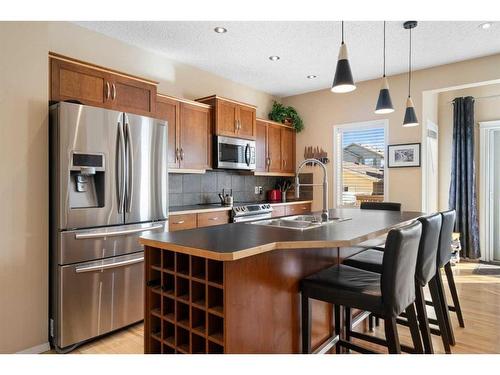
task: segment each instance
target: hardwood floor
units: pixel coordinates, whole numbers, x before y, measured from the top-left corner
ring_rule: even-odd
[[[453,353],[500,353],[500,275],[477,275],[472,272],[480,265],[476,263],[461,263],[453,269],[464,316],[466,328],[460,328],[455,314],[451,313],[457,345],[451,348]],[[138,354],[143,353],[143,324],[140,323],[83,345],[72,352],[74,354]],[[398,325],[401,342],[411,346],[411,340],[408,329]],[[433,335],[433,345],[436,353],[444,353],[441,338]],[[386,349],[362,341],[363,346],[374,349],[382,353],[386,353]],[[384,337],[383,324],[375,330],[375,335]],[[433,316],[432,308],[429,308],[429,315]],[[360,324],[359,329],[367,328]]]

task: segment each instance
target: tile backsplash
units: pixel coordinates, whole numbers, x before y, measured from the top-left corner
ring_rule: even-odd
[[[228,190],[232,189],[235,202],[243,202],[266,201],[266,191],[275,188],[276,183],[284,177],[257,176],[224,170],[219,170],[215,171],[208,171],[204,174],[183,174],[169,173],[169,203],[171,207],[176,206],[202,204],[217,203],[221,202],[218,195],[223,189]],[[262,194],[255,194],[255,186],[262,186],[263,190]],[[289,178],[292,183],[294,178]],[[303,193],[307,195],[307,190]]]

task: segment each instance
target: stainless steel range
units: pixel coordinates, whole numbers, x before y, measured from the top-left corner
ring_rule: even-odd
[[[254,221],[264,219],[270,219],[272,216],[272,212],[273,210],[270,204],[264,203],[252,203],[248,204],[244,203],[238,203],[231,209],[231,221],[234,223]]]

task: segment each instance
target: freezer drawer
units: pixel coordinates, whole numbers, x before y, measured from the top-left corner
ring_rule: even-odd
[[[56,345],[61,348],[110,332],[143,319],[144,261],[143,251],[138,253],[68,266],[60,266],[58,270],[58,276],[60,280],[60,287],[58,299],[58,315],[56,319]]]
[[[59,248],[57,252],[57,264],[62,265],[93,260],[142,251],[142,245],[139,244],[138,238],[145,233],[153,231],[158,232],[166,231],[168,227],[165,221],[147,223],[117,226],[84,230],[66,231],[60,233],[59,240]]]

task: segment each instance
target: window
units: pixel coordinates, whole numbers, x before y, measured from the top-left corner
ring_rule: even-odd
[[[387,127],[387,120],[348,124],[334,127],[334,179],[336,207],[350,207],[359,206],[362,201],[385,201],[386,179],[385,162]]]

